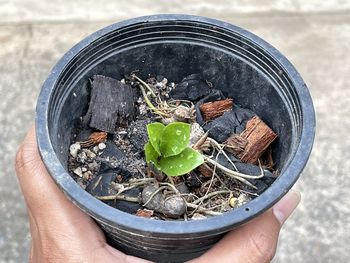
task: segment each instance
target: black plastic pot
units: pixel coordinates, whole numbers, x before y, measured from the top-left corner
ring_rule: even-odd
[[[285,195],[299,177],[307,161],[311,151],[315,132],[315,118],[313,104],[305,83],[290,62],[277,50],[260,38],[240,28],[227,23],[202,17],[183,15],[156,15],[132,19],[115,24],[98,31],[83,40],[66,53],[52,70],[44,84],[37,105],[37,137],[42,158],[55,182],[76,205],[96,220],[105,232],[110,243],[126,253],[160,262],[167,261],[176,262],[190,259],[203,253],[222,237],[224,233],[242,224],[264,212]],[[180,222],[170,222],[150,220],[125,213],[108,206],[90,195],[73,180],[67,171],[67,155],[76,120],[86,112],[89,94],[88,87],[89,78],[98,73],[118,79],[135,70],[140,70],[140,74],[144,79],[149,73],[165,75],[170,81],[179,82],[185,76],[192,73],[199,73],[227,95],[233,97],[237,103],[256,112],[279,136],[273,150],[274,158],[281,173],[279,177],[262,195],[240,208],[222,215],[199,221]]]

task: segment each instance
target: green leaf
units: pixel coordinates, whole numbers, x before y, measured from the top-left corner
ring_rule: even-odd
[[[191,171],[200,165],[204,162],[203,156],[198,152],[194,150],[191,148],[187,147],[178,155],[169,157],[167,158],[162,158],[159,163],[160,168],[166,175],[171,176],[176,176],[183,175]]]
[[[169,124],[165,127],[160,140],[160,151],[162,156],[167,157],[177,155],[180,153],[188,146],[190,137],[190,124],[179,122],[174,122]]]
[[[147,131],[149,139],[149,141],[152,145],[155,150],[158,154],[159,155],[161,155],[160,146],[160,140],[162,136],[163,130],[164,132],[165,127],[162,123],[156,122],[147,125]]]
[[[156,167],[158,163],[158,159],[159,155],[150,142],[148,142],[144,147],[145,155],[147,164],[148,163],[153,162],[155,165]]]

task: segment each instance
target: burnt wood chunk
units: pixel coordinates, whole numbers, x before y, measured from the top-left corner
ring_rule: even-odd
[[[208,84],[202,77],[201,75],[197,74],[191,74],[183,79],[181,82],[176,85],[174,89],[171,90],[169,94],[171,98],[175,99],[176,100],[190,100],[194,102],[204,97],[209,93],[211,89]]]
[[[208,131],[209,137],[214,139],[220,143],[222,143],[228,139],[233,132],[238,134],[244,131],[247,121],[251,119],[255,114],[251,110],[238,107],[235,103],[233,106],[231,111],[226,111],[223,115],[204,125],[203,127],[205,131]]]
[[[126,126],[135,116],[135,103],[137,99],[137,94],[135,89],[130,86],[112,78],[104,76],[96,75],[93,79],[92,84],[91,97],[87,117],[90,121],[89,126],[96,129],[110,133],[114,133],[117,126],[118,125]]]
[[[210,121],[216,118],[221,116],[224,112],[229,111],[232,109],[233,104],[233,100],[231,99],[226,99],[222,100],[204,103],[200,106],[200,108],[204,121]]]
[[[270,144],[277,138],[277,134],[272,131],[258,116],[255,116],[248,121],[245,129],[240,135],[242,139],[247,141],[243,151],[236,156],[243,162],[248,163],[252,163],[252,164],[256,163],[261,156]]]

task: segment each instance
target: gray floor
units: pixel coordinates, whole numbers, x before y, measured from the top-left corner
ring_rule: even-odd
[[[53,65],[72,45],[90,33],[104,26],[126,18],[155,13],[186,13],[203,15],[228,21],[252,31],[272,44],[288,57],[300,72],[309,86],[317,112],[317,133],[313,153],[305,171],[295,188],[302,191],[302,203],[282,230],[279,246],[274,262],[350,262],[350,253],[347,249],[350,242],[350,181],[347,177],[350,170],[350,137],[348,132],[350,128],[350,79],[350,1],[295,0],[273,1],[248,0],[244,1],[170,1],[136,1],[80,0],[74,1],[0,0],[0,94],[2,101],[0,105],[0,183],[0,262],[25,262],[30,241],[25,208],[15,177],[13,161],[16,148],[33,120],[36,99],[42,83]]]

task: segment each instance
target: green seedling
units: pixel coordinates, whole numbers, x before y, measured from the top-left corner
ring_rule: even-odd
[[[175,122],[171,123],[166,126],[160,123],[156,122],[147,125],[147,130],[149,141],[144,147],[147,164],[153,163],[156,168],[160,170],[168,176],[180,176],[188,173],[203,163],[204,161],[203,155],[188,146],[190,138],[190,131],[191,129],[190,124],[179,122]]]

